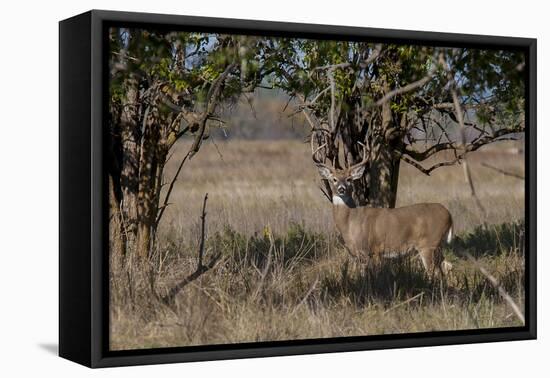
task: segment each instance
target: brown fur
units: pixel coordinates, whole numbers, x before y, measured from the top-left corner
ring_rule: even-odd
[[[411,253],[419,254],[427,271],[432,274],[437,270],[443,274],[451,269],[451,263],[445,262],[441,249],[444,240],[452,231],[452,217],[448,210],[442,205],[438,203],[424,203],[398,208],[382,208],[360,207],[355,206],[351,194],[352,187],[351,181],[362,176],[364,167],[357,166],[340,171],[336,171],[325,166],[319,166],[320,175],[329,181],[333,194],[333,215],[336,226],[343,238],[346,246],[354,256],[366,261],[378,261],[386,257],[396,257]]]

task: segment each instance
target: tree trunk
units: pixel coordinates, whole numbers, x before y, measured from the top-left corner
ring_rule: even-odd
[[[400,158],[396,158],[391,147],[383,143],[374,146],[376,158],[368,163],[366,172],[362,179],[354,181],[354,185],[352,194],[355,202],[360,206],[391,208],[395,207],[398,184],[400,163]],[[353,163],[362,161],[359,151]]]
[[[116,193],[115,182],[112,175],[110,175],[108,180],[109,186],[109,200],[110,204],[109,225],[109,234],[110,244],[115,253],[122,258],[126,255],[126,244],[127,246],[125,231],[123,225],[120,204],[120,197]]]
[[[128,79],[126,85],[127,90],[126,97],[122,104],[122,109],[120,117],[120,134],[122,151],[121,156],[120,190],[122,194],[122,203],[121,203],[123,222],[127,234],[134,240],[137,230],[137,208],[139,165],[139,142],[140,138],[139,115],[139,110],[138,106],[139,96],[136,79]]]
[[[135,79],[128,79],[125,84],[126,94],[120,105],[120,112],[111,112],[116,117],[111,120],[110,175],[111,228],[110,233],[113,238],[112,243],[113,248],[120,254],[133,253],[142,260],[148,258],[153,244],[156,227],[156,218],[158,210],[162,175],[166,155],[159,146],[160,130],[157,106],[152,104],[146,109],[137,105],[140,101],[137,83]]]
[[[387,207],[391,208],[395,207],[398,183],[400,163],[400,159],[393,157],[393,153],[388,146],[381,146],[378,158],[370,164],[369,169],[361,182],[361,188],[357,188],[367,206],[376,207]]]
[[[372,148],[373,154],[365,180],[366,186],[368,205],[374,207],[385,207],[394,208],[396,200],[400,163],[400,157],[396,157],[394,151],[397,144],[401,143],[401,136],[399,136],[400,127],[395,125],[394,117],[391,111],[390,103],[386,102],[382,106],[380,117],[382,123],[378,126],[371,123],[369,127],[378,130],[379,138],[374,138]],[[386,91],[390,90],[386,87]]]
[[[158,208],[158,197],[154,190],[158,189],[155,186],[158,166],[157,151],[159,140],[159,127],[155,123],[158,118],[156,109],[151,111],[146,110],[145,118],[144,122],[145,126],[142,137],[140,150],[137,211],[138,212],[136,252],[139,257],[144,259],[149,257],[152,245],[153,234],[153,230]]]
[[[381,112],[374,116],[364,110],[359,102],[356,101],[347,106],[348,111],[340,115],[338,128],[343,143],[345,164],[349,166],[360,162],[363,158],[363,148],[356,142],[363,141],[369,134],[370,144],[370,158],[364,177],[360,180],[354,181],[353,197],[358,206],[365,206],[391,208],[395,207],[400,165],[400,158],[395,155],[394,150],[400,139],[398,133],[399,127],[395,127],[390,107],[386,104],[382,106]]]
[[[126,237],[126,232],[123,221],[122,206],[121,173],[121,165],[122,147],[120,125],[121,108],[120,104],[111,103],[109,115],[109,142],[107,146],[108,154],[108,160],[107,164],[108,168],[109,203],[110,207],[109,218],[109,238],[111,247],[118,256],[122,257],[126,255],[126,248],[127,244]]]

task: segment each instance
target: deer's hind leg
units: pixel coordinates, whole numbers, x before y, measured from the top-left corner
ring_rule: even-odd
[[[425,270],[432,279],[435,276],[436,272],[439,273],[440,277],[444,278],[446,274],[452,267],[452,265],[444,260],[442,249],[439,247],[431,247],[427,248],[423,248],[419,249],[419,254],[422,260]]]
[[[419,249],[419,255],[421,258],[424,267],[427,273],[430,277],[433,277],[435,271],[434,254],[435,249],[433,248],[423,248]]]

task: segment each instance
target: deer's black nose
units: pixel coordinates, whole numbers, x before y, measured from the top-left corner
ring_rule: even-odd
[[[346,190],[345,191],[345,187],[341,186],[340,185],[337,189],[338,194],[343,195],[341,194],[345,194]]]

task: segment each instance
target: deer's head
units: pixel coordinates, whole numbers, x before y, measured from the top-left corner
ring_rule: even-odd
[[[312,158],[318,169],[320,176],[328,182],[333,196],[338,196],[347,204],[352,204],[351,197],[353,186],[353,181],[362,178],[368,161],[368,155],[366,145],[359,143],[363,148],[363,158],[361,162],[343,169],[336,169],[324,163],[317,159],[316,155],[322,148],[326,147],[326,143],[315,149],[312,148]]]

